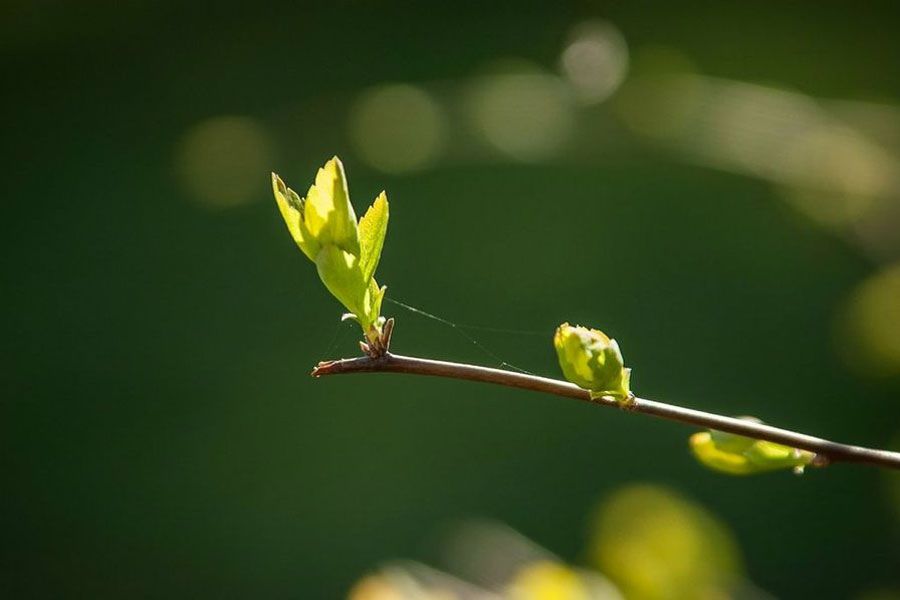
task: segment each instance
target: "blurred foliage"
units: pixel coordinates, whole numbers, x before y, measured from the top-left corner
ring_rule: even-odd
[[[744,578],[742,562],[732,532],[706,509],[665,487],[651,484],[631,484],[615,491],[598,505],[591,527],[587,556],[593,569],[581,569],[567,565],[523,536],[504,530],[501,526],[482,522],[459,526],[464,532],[443,542],[454,547],[452,553],[477,556],[477,565],[457,565],[458,573],[439,570],[417,563],[395,562],[360,580],[349,593],[350,600],[452,600],[456,599],[559,600],[619,600],[626,598],[638,600],[710,598],[767,598],[766,594]]]
[[[900,264],[893,264],[866,279],[853,292],[849,298],[842,317],[838,322],[838,328],[841,350],[848,363],[862,373],[870,375],[900,375],[900,299]]]
[[[802,478],[728,479],[699,469],[684,444],[685,428],[529,394],[457,382],[381,376],[312,381],[307,370],[320,359],[358,353],[356,332],[286,235],[269,192],[269,170],[300,183],[335,152],[343,158],[356,196],[391,190],[391,237],[378,270],[394,298],[457,323],[509,329],[517,333],[470,330],[480,347],[451,328],[390,304],[398,352],[497,365],[503,360],[539,374],[556,375],[551,338],[559,321],[598,323],[624,341],[639,395],[729,414],[753,413],[772,423],[849,442],[883,445],[898,435],[898,394],[891,275],[899,258],[900,69],[896,3],[687,2],[445,3],[142,2],[13,0],[0,4],[4,177],[8,213],[2,223],[3,349],[0,455],[3,461],[1,595],[5,597],[341,597],[362,574],[390,555],[428,561],[435,548],[422,534],[450,519],[481,514],[509,523],[558,553],[556,564],[574,562],[582,546],[583,516],[595,500],[638,478],[672,487],[720,516],[741,543],[744,572],[761,588],[782,597],[844,598],[900,585],[897,499],[885,472],[837,466]],[[853,357],[878,357],[876,371],[854,365]]]
[[[540,562],[528,566],[522,570],[510,585],[508,596],[515,600],[587,600],[591,597],[587,587],[575,571],[562,565],[549,562]]]
[[[693,434],[688,440],[691,450],[700,462],[713,470],[734,475],[748,475],[783,469],[792,469],[795,474],[803,474],[805,466],[811,463],[816,455],[810,452],[767,441],[755,439],[719,431],[710,430]],[[741,417],[758,423],[759,420],[751,417]]]
[[[628,599],[644,600],[728,597],[730,588],[734,587],[743,571],[742,562],[736,542],[727,527],[701,507],[666,489],[647,485],[638,485],[620,490],[601,507],[596,516],[590,551],[592,563],[619,585]]]

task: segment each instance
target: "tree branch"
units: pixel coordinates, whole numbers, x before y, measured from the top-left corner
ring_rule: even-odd
[[[681,407],[637,397],[623,406],[611,398],[592,398],[588,392],[568,382],[532,375],[479,366],[388,354],[376,358],[364,357],[321,362],[311,372],[314,377],[339,374],[369,372],[391,372],[435,376],[489,383],[553,394],[613,408],[651,415],[683,423],[777,443],[815,453],[814,466],[823,466],[833,462],[844,462],[868,464],[896,469],[900,469],[900,453],[842,444],[796,432],[754,422]]]

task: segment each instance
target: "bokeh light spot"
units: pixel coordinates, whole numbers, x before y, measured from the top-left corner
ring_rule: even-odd
[[[250,117],[232,116],[219,116],[202,121],[189,129],[182,138],[178,149],[176,166],[182,182],[191,198],[200,204],[212,208],[221,209],[240,206],[267,194],[267,176],[271,170],[274,151],[270,135],[258,121]]]
[[[348,600],[406,600],[407,596],[400,590],[386,577],[382,575],[369,575],[354,585],[348,594]]]
[[[666,139],[682,133],[685,126],[693,117],[700,92],[695,79],[696,68],[686,56],[676,49],[666,46],[651,45],[639,48],[635,54],[630,69],[630,75],[612,101],[613,109],[626,126],[638,135],[658,139]]]
[[[846,193],[835,193],[821,192],[799,187],[784,187],[783,192],[784,199],[799,211],[823,227],[839,231],[846,226],[853,225],[869,215],[877,205],[875,199],[869,196]]]
[[[628,47],[622,34],[616,27],[606,21],[589,21],[580,24],[572,30],[571,39],[562,54],[560,60],[561,70],[575,91],[579,100],[586,104],[600,103],[614,93],[624,80],[628,69]]]
[[[787,162],[783,167],[802,185],[830,189],[838,193],[859,197],[871,197],[889,193],[894,179],[892,161],[887,158],[884,152],[856,131],[840,125],[822,125],[798,135],[786,156]]]
[[[443,149],[446,136],[446,119],[440,106],[425,90],[409,85],[397,84],[375,87],[363,93],[352,108],[350,116],[350,137],[362,159],[372,166],[385,172],[398,173],[422,169],[434,163]]]
[[[864,374],[880,376],[900,375],[900,262],[875,274],[861,283],[853,292],[838,322],[837,341],[838,349],[849,365]]]
[[[570,138],[575,125],[574,100],[569,86],[558,77],[538,71],[523,71],[484,75],[478,78],[470,88],[467,98],[468,113],[478,131],[494,148],[514,159],[527,162],[537,162],[553,157]]]

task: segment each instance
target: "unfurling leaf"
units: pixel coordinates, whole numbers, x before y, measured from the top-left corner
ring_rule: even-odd
[[[625,401],[631,397],[630,388],[630,369],[624,367],[624,362],[618,345],[615,340],[608,338],[602,331],[564,323],[558,327],[554,339],[554,343],[561,368],[567,380],[589,391],[592,397],[610,396],[620,401]]]
[[[771,442],[719,431],[710,430],[692,435],[689,441],[692,452],[701,463],[714,470],[733,475],[746,475],[784,469],[792,469],[796,472],[802,472],[803,468],[812,462],[815,457],[814,453]],[[740,417],[747,420],[760,421],[751,417]]]

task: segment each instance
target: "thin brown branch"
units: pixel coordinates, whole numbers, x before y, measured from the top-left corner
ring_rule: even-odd
[[[375,358],[363,357],[322,362],[311,372],[314,377],[339,374],[370,372],[391,372],[434,376],[483,382],[536,391],[572,398],[598,405],[651,415],[683,423],[769,441],[813,452],[817,455],[814,464],[821,466],[834,462],[846,462],[868,464],[896,469],[900,469],[900,453],[842,444],[796,432],[750,421],[691,409],[637,397],[623,406],[611,398],[591,398],[588,392],[568,382],[532,375],[479,366],[388,354]]]

